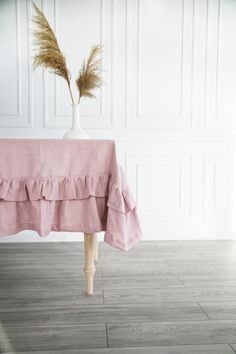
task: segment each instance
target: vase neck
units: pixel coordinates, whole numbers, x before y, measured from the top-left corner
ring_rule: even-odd
[[[78,104],[72,104],[72,130],[76,130],[81,129],[80,122],[80,105]]]

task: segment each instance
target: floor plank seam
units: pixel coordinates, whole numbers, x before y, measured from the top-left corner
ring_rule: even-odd
[[[135,320],[123,321],[124,322],[120,321],[115,322],[111,320],[111,321],[106,324],[115,325],[121,325],[125,324],[127,325],[131,324],[132,325],[136,325],[141,323],[152,324],[166,324],[179,323],[177,324],[186,323],[190,323],[195,322],[193,323],[208,322],[213,323],[218,321],[225,322],[223,321],[230,322],[230,320],[212,320],[207,318],[199,320],[197,319],[182,319],[166,320],[159,321],[155,320],[149,320],[151,321],[146,320],[144,321],[141,319],[134,321]],[[57,322],[59,323],[48,323],[46,326],[49,327],[50,328],[55,326],[66,327],[70,327],[81,326],[79,327],[94,326],[100,324],[100,322],[82,322],[84,323],[78,322],[72,322],[67,324],[61,323]],[[28,328],[38,327],[42,328],[45,327],[45,325],[43,324],[20,324],[16,325],[4,323],[5,327],[10,329],[11,328],[21,328],[23,327],[27,329]],[[233,320],[235,323],[236,325],[236,320]]]
[[[165,258],[166,257],[160,256],[160,259],[165,262],[168,267],[171,268],[171,266]]]
[[[192,287],[187,287],[185,283],[181,278],[181,276],[176,273],[175,274],[175,275],[180,282],[182,286],[183,285],[184,288],[190,288]]]
[[[159,246],[154,245],[153,246],[158,253],[160,251],[158,247]]]
[[[106,331],[106,338],[107,348],[109,348],[108,334],[108,328],[107,323],[105,323]]]
[[[236,353],[236,349],[233,349],[235,348],[231,345],[233,344],[228,343],[230,344],[228,344],[233,351],[235,353]]]
[[[204,309],[200,304],[198,301],[197,303],[199,307],[203,312],[204,314],[205,312],[205,314],[209,320],[212,320],[205,310]]]

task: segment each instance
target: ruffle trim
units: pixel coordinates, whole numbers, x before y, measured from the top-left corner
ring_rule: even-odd
[[[38,200],[43,199],[51,201],[60,200],[68,200],[85,199],[91,196],[100,197],[108,197],[107,206],[117,211],[125,214],[135,208],[135,201],[128,185],[126,185],[123,189],[116,183],[113,180],[109,174],[101,174],[99,175],[77,176],[64,177],[64,176],[49,178],[51,177],[45,177],[35,178],[31,177],[22,179],[7,179],[0,177],[0,200],[11,201],[15,201]]]
[[[7,179],[0,177],[0,199],[8,201],[14,201],[37,200],[43,199],[50,200],[63,200],[84,199],[90,196],[95,196],[99,197],[108,196],[109,174],[99,174],[101,175],[75,176],[44,177],[35,178],[31,177],[22,179]]]

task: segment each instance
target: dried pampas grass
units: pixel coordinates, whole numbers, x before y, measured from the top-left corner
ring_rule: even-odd
[[[37,28],[33,33],[34,39],[34,43],[37,47],[37,52],[34,56],[33,65],[33,69],[39,66],[41,66],[53,73],[62,77],[66,80],[69,90],[72,103],[74,105],[74,101],[71,89],[70,80],[71,80],[70,73],[67,67],[65,57],[60,49],[55,35],[49,23],[41,10],[33,3],[32,3],[36,13],[32,20],[36,24]],[[102,61],[98,56],[102,50],[102,45],[96,45],[91,48],[90,54],[88,59],[83,61],[76,83],[79,93],[78,104],[80,101],[81,97],[95,98],[96,97],[92,91],[102,86],[103,82],[101,75]]]
[[[57,40],[53,31],[42,11],[33,3],[36,14],[33,18],[33,22],[37,25],[37,30],[33,31],[34,39],[34,43],[37,47],[38,53],[34,56],[33,67],[34,69],[39,66],[43,66],[45,69],[49,69],[51,72],[64,78],[68,85],[72,103],[74,103],[70,85],[70,73],[68,69],[66,64],[66,60],[59,47]]]
[[[79,73],[79,75],[76,81],[76,84],[79,91],[79,97],[78,104],[80,101],[81,97],[83,97],[96,98],[96,97],[92,92],[93,90],[101,87],[103,83],[103,81],[100,74],[102,65],[102,61],[101,58],[97,58],[99,54],[100,54],[102,50],[102,46],[100,45],[96,45],[91,48],[90,54],[88,59],[83,61],[82,67]]]

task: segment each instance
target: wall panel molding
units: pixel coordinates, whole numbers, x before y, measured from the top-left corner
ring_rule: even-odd
[[[205,123],[205,128],[227,129],[231,129],[235,127],[236,113],[236,106],[235,102],[236,92],[236,70],[235,66],[236,50],[236,45],[230,40],[232,32],[236,30],[236,23],[235,19],[236,7],[236,3],[228,0],[218,0],[216,1],[208,0],[208,12],[207,41],[206,80],[206,100]]]
[[[1,53],[2,69],[5,68],[1,75],[4,75],[4,85],[10,85],[1,91],[2,101],[0,105],[0,127],[5,128],[28,128],[32,127],[32,88],[31,77],[29,38],[30,36],[28,24],[26,20],[29,18],[29,10],[27,2],[16,0],[9,2],[3,0],[1,4],[3,17],[1,21],[3,27],[2,30],[2,35],[10,39],[4,42],[4,50],[2,55]],[[14,98],[14,84],[16,88],[15,101]],[[12,67],[12,61],[15,61],[15,68]],[[11,18],[6,21],[8,16],[12,16]],[[15,73],[15,78],[10,76]],[[12,32],[11,27],[16,30]],[[9,96],[5,95],[9,92]],[[3,28],[4,28],[6,32],[5,34]],[[9,57],[8,53],[12,55]],[[15,102],[15,109],[14,106],[14,100]]]
[[[99,28],[91,27],[88,21],[86,25],[91,32],[90,37],[93,35],[92,30],[94,30],[94,39],[99,31],[99,40],[93,39],[90,46],[86,45],[89,49],[84,54],[84,58],[88,57],[89,53],[90,47],[96,43],[102,43],[106,49],[103,52],[103,68],[105,85],[98,91],[97,95],[98,99],[93,101],[84,98],[81,102],[81,123],[84,128],[111,128],[113,125],[113,88],[112,84],[113,56],[112,46],[113,42],[112,20],[113,8],[113,1],[109,1],[99,0],[99,19],[100,23],[98,27]],[[44,100],[45,104],[44,115],[44,128],[69,128],[71,124],[71,108],[69,104],[65,103],[59,107],[59,103],[61,103],[62,93],[63,92],[69,103],[70,98],[68,94],[68,89],[60,78],[54,77],[47,73],[45,73],[44,80]],[[59,9],[58,0],[54,0],[53,4],[50,8],[45,6],[45,11],[53,20],[55,30],[59,37],[60,28],[59,15]],[[73,93],[75,100],[78,95],[74,82],[77,76],[78,71],[72,75],[72,90],[74,84],[74,89]],[[95,103],[97,106],[96,110],[92,112],[89,112],[89,107],[94,105]],[[96,10],[91,12],[97,17],[97,13]],[[97,4],[90,1],[90,6]],[[74,45],[77,46],[79,52],[79,43]],[[65,56],[69,58],[69,53]],[[78,69],[80,66],[76,65]],[[52,104],[48,102],[54,102]]]
[[[165,128],[167,129],[191,127],[192,84],[192,57],[193,33],[193,26],[194,10],[193,1],[186,1],[182,0],[174,3],[179,5],[176,13],[176,20],[179,26],[178,52],[179,60],[178,69],[174,66],[176,59],[171,60],[171,49],[173,45],[167,43],[175,33],[176,28],[170,29],[166,36],[166,42],[160,40],[162,34],[168,28],[159,29],[158,33],[153,33],[152,47],[148,53],[143,49],[147,41],[143,40],[143,46],[141,51],[141,40],[142,30],[144,39],[150,38],[152,34],[151,30],[148,26],[149,22],[146,23],[147,29],[147,33],[144,32],[145,24],[146,15],[144,11],[148,11],[148,16],[152,11],[153,1],[143,1],[127,0],[127,51],[126,56],[127,64],[126,93],[127,91],[126,108],[126,126],[129,128]],[[161,101],[159,104],[159,111],[156,105],[156,101],[160,100],[162,89],[166,94],[171,87],[171,75],[180,77],[175,92],[169,97],[170,103],[175,97],[179,97],[178,101],[168,105],[166,101],[164,112]],[[158,59],[158,55],[165,57],[167,62],[165,72],[168,73],[168,68],[173,69],[169,77],[162,77],[161,63],[150,67],[150,61],[153,55]],[[171,1],[159,1],[155,3],[160,11],[166,6],[166,10],[162,12],[157,20],[163,15],[164,19],[173,8],[177,8]],[[142,62],[140,55],[140,50],[145,56],[143,67],[147,73],[145,83],[140,80],[140,71],[142,67]],[[143,111],[141,104],[145,105],[147,110],[148,102],[143,103],[144,92],[150,99],[148,112]],[[154,84],[156,82],[158,86],[158,77],[162,79],[162,87],[156,86],[158,90],[159,95],[155,95],[156,90]],[[145,85],[146,89],[141,95],[140,88]],[[147,87],[147,78],[151,87]],[[165,101],[169,98],[165,95]],[[140,9],[141,3],[144,8]],[[172,106],[177,108],[173,111]],[[165,18],[163,22],[165,25]],[[156,35],[158,39],[155,40]]]
[[[204,155],[204,180],[203,191],[204,195],[203,214],[203,220],[207,220],[211,219],[216,220],[233,220],[236,211],[234,202],[236,195],[234,189],[234,160],[233,156],[225,155],[218,155],[206,153]]]
[[[180,155],[178,154],[170,153],[165,155],[155,154],[126,154],[126,163],[129,170],[129,176],[137,204],[137,207],[141,216],[144,221],[166,221],[186,219],[190,218],[191,212],[191,156]]]

